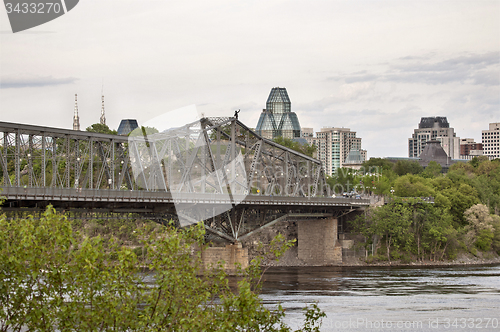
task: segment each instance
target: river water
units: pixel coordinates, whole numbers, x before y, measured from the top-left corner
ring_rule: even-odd
[[[274,268],[267,271],[261,297],[266,305],[272,306],[280,303],[286,311],[286,323],[294,328],[300,327],[303,320],[302,309],[308,304],[315,302],[328,315],[323,320],[321,331],[500,331],[500,265],[490,266],[388,268],[383,267],[358,267],[352,268],[326,267]]]

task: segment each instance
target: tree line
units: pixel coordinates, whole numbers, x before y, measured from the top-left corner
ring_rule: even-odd
[[[408,262],[415,260],[439,260],[455,258],[459,252],[469,252],[477,256],[479,252],[495,251],[500,255],[500,159],[490,160],[484,157],[478,157],[466,163],[457,163],[451,166],[448,172],[443,174],[439,164],[432,162],[424,169],[416,162],[404,160],[393,163],[385,159],[373,158],[365,162],[361,172],[340,169],[335,176],[328,179],[329,184],[334,186],[340,183],[346,187],[350,182],[352,190],[366,190],[369,194],[384,195],[386,204],[380,207],[372,207],[351,223],[355,231],[365,237],[364,247],[376,245],[379,249],[372,259],[385,260],[400,260]],[[434,198],[430,202],[427,197]]]

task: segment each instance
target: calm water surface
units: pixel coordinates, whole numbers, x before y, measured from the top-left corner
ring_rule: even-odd
[[[500,265],[492,266],[413,268],[369,268],[365,267],[347,268],[323,267],[319,268],[275,268],[267,272],[261,297],[266,304],[271,305],[281,303],[287,313],[285,321],[291,326],[297,328],[303,320],[302,308],[315,301],[327,315],[320,331],[500,331]]]

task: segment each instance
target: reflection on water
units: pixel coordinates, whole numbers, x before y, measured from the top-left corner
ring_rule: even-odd
[[[262,296],[263,301],[269,305],[281,303],[287,312],[287,322],[296,328],[302,320],[302,308],[309,303],[316,302],[328,316],[324,321],[322,331],[379,331],[387,330],[402,331],[468,331],[472,330],[491,331],[500,331],[500,265],[493,266],[414,268],[373,268],[361,267],[353,268],[327,267],[273,268],[266,273]]]

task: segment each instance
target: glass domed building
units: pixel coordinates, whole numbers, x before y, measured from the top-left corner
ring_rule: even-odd
[[[279,137],[294,139],[301,137],[301,128],[296,113],[291,112],[291,103],[285,88],[274,87],[271,91],[266,103],[266,109],[263,110],[260,116],[256,129],[257,134],[265,138],[272,139]]]

